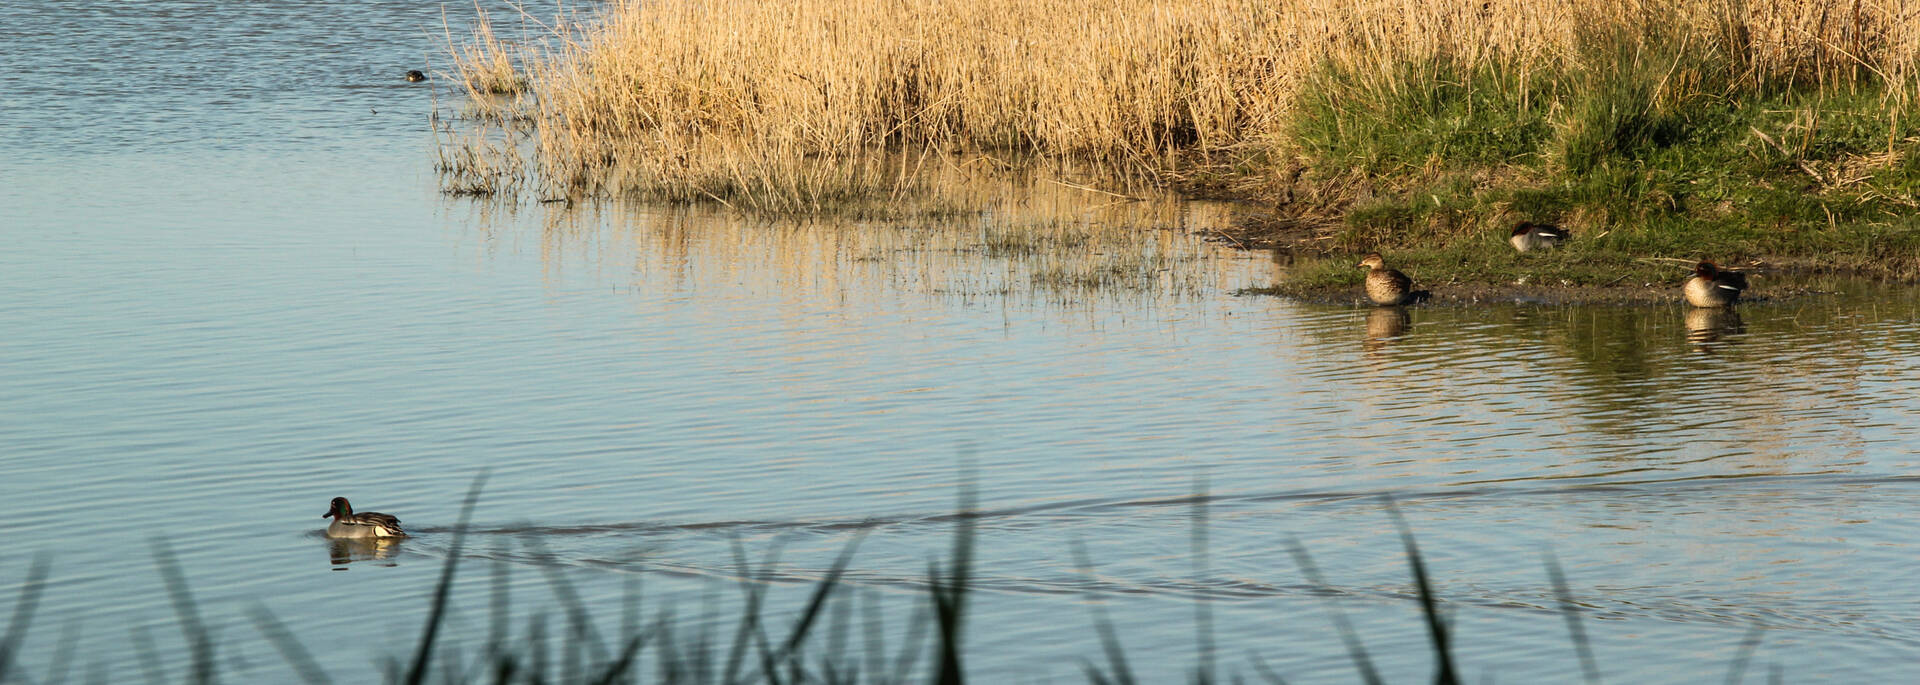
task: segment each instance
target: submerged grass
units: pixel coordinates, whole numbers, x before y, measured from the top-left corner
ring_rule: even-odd
[[[1920,281],[1920,126],[1910,114],[1920,87],[1920,4],[1907,0],[1508,2],[1161,0],[1146,3],[892,0],[614,0],[591,15],[527,21],[530,38],[509,45],[480,16],[469,39],[448,41],[455,71],[472,95],[507,108],[532,137],[535,162],[521,168],[548,196],[629,195],[787,215],[866,210],[919,190],[896,161],[933,150],[1031,154],[1087,160],[1135,181],[1271,205],[1280,225],[1312,227],[1308,240],[1287,241],[1252,230],[1235,242],[1340,251],[1461,249],[1522,219],[1560,223],[1600,248],[1577,282],[1591,281],[1626,257],[1765,259]]]

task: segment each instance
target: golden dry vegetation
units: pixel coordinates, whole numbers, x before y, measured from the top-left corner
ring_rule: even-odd
[[[1735,156],[1780,179],[1728,179],[1728,188],[1791,186],[1810,178],[1815,192],[1876,200],[1860,217],[1912,205],[1913,172],[1871,189],[1856,186],[1879,169],[1906,169],[1920,138],[1905,116],[1920,83],[1920,0],[1627,1],[1467,0],[1166,0],[1124,3],[1087,0],[615,0],[593,14],[522,20],[524,41],[501,43],[482,18],[473,39],[450,46],[456,70],[478,94],[501,82],[527,85],[510,118],[526,129],[539,186],[549,195],[620,194],[674,201],[709,201],[781,213],[819,212],[912,189],[916,154],[955,152],[1068,156],[1105,164],[1154,184],[1296,206],[1329,227],[1358,212],[1368,225],[1348,227],[1333,244],[1349,249],[1476,230],[1522,209],[1576,225],[1659,220],[1641,209],[1675,201],[1699,181],[1680,179],[1677,191],[1633,175],[1652,163],[1722,166]],[[1748,218],[1726,207],[1781,202],[1729,193],[1696,197],[1687,219]],[[1691,162],[1649,161],[1659,151],[1706,140],[1722,148]],[[1541,199],[1540,185],[1591,175],[1604,184]],[[1842,224],[1848,217],[1825,200],[1778,211],[1794,222],[1805,209]]]

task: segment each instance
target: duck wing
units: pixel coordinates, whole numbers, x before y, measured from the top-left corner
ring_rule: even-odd
[[[400,520],[391,515],[375,512],[355,513],[347,523],[354,525],[361,525],[377,527],[395,535],[406,535],[400,524]]]
[[[1412,282],[1410,278],[1403,273],[1396,270],[1389,269],[1384,272],[1385,277],[1392,285],[1396,290],[1405,291],[1410,290],[1412,286]]]

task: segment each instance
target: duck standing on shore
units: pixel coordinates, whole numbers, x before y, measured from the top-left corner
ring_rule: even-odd
[[[1412,290],[1412,282],[1409,277],[1399,271],[1387,268],[1381,255],[1377,253],[1370,253],[1356,266],[1369,269],[1364,281],[1364,289],[1370,300],[1376,304],[1393,306],[1402,305],[1426,299],[1428,292]]]
[[[1524,221],[1519,223],[1512,229],[1508,241],[1516,250],[1523,253],[1531,251],[1552,249],[1569,238],[1570,234],[1557,226]]]
[[[326,535],[331,538],[378,538],[409,537],[400,526],[399,519],[387,514],[375,512],[354,513],[348,500],[343,497],[334,497],[331,502],[329,511],[322,518],[332,517],[333,521],[326,530]]]
[[[1736,303],[1741,293],[1748,285],[1745,275],[1739,272],[1720,269],[1712,261],[1702,260],[1696,265],[1693,276],[1687,279],[1683,286],[1683,292],[1687,301],[1694,307],[1705,308],[1727,307]]]

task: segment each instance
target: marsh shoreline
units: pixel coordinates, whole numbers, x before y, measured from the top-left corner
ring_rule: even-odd
[[[453,71],[487,121],[510,122],[534,152],[484,139],[445,141],[440,154],[447,193],[507,193],[524,181],[547,197],[613,196],[665,203],[712,203],[770,217],[884,213],[921,190],[915,176],[930,159],[946,153],[990,160],[1019,155],[1071,163],[1090,189],[1124,202],[1142,189],[1247,203],[1257,211],[1220,238],[1239,247],[1276,249],[1321,259],[1289,272],[1288,291],[1315,292],[1358,284],[1347,258],[1377,251],[1418,281],[1486,285],[1545,283],[1603,292],[1621,283],[1678,282],[1695,261],[1920,283],[1920,122],[1909,115],[1920,92],[1920,28],[1903,5],[1881,2],[1751,7],[1668,2],[1635,5],[1310,3],[1299,11],[1191,0],[1140,8],[1069,2],[992,7],[862,1],[830,4],[616,3],[591,18],[544,29],[570,48],[501,39],[481,12],[468,39],[447,38]],[[1515,256],[1505,237],[1519,221],[1556,225],[1574,236],[1554,253]]]
[[[1502,245],[1493,248],[1479,243],[1465,246],[1450,245],[1437,249],[1380,250],[1421,288],[1432,292],[1424,306],[1462,306],[1495,303],[1554,305],[1657,305],[1681,302],[1680,289],[1696,260],[1687,258],[1634,256],[1611,252],[1585,253],[1565,249],[1549,254],[1520,254]],[[1359,285],[1363,271],[1354,265],[1364,253],[1329,246],[1338,227],[1278,218],[1250,200],[1243,200],[1244,209],[1230,227],[1202,235],[1207,241],[1241,250],[1266,252],[1283,264],[1289,274],[1271,286],[1243,289],[1237,294],[1275,296],[1322,304],[1368,305]],[[1886,264],[1834,263],[1809,256],[1760,252],[1758,256],[1721,264],[1755,277],[1752,289],[1743,294],[1742,303],[1770,303],[1837,294],[1860,284],[1913,284]]]

